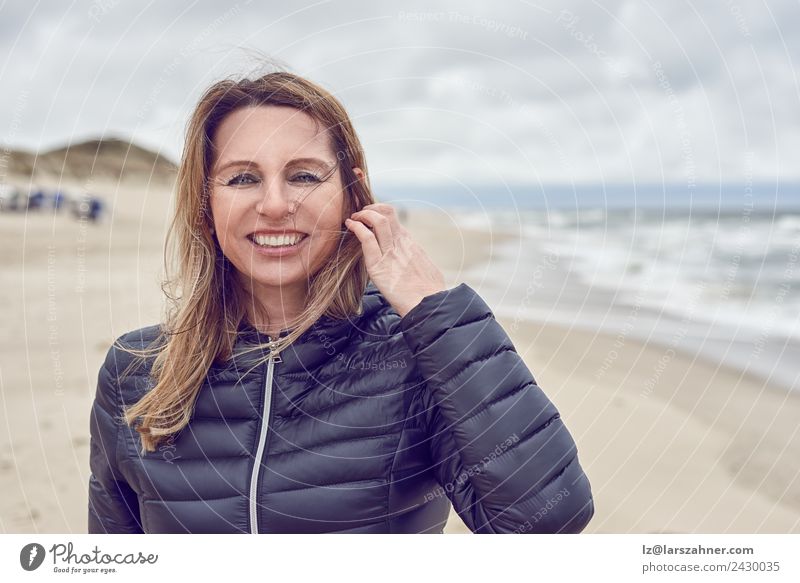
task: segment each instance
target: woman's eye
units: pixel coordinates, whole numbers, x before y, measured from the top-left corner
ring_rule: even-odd
[[[290,179],[292,182],[309,183],[319,182],[320,181],[319,177],[311,173],[306,172],[302,172],[295,175]]]
[[[246,173],[235,176],[229,180],[226,184],[227,186],[231,186],[252,184],[258,181],[256,177],[251,174]]]

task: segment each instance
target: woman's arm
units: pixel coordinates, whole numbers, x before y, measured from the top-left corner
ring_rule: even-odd
[[[92,407],[90,421],[90,475],[88,493],[88,533],[121,533],[126,534],[143,533],[139,515],[139,508],[137,496],[119,472],[117,461],[118,436],[121,419],[117,386],[114,380],[116,376],[110,371],[115,369],[115,348],[111,347],[105,362],[99,372],[95,399]]]
[[[427,410],[431,454],[438,481],[459,515],[471,531],[479,533],[578,533],[584,529],[594,514],[594,505],[589,482],[578,461],[576,445],[553,404],[541,389],[486,303],[472,288],[463,283],[456,287],[427,296],[400,320],[400,327],[426,385],[422,397]]]

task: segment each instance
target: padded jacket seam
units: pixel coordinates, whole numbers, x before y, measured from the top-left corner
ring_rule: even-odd
[[[428,342],[426,343],[426,347],[432,346],[434,344],[449,331],[474,323],[493,318],[493,314],[490,312],[486,312],[485,314],[475,319],[464,322],[458,322],[451,326],[446,328],[435,336]]]
[[[530,499],[544,491],[548,487],[559,479],[566,471],[569,466],[577,459],[577,455],[572,455],[567,463],[553,476],[544,484],[537,489],[534,489],[515,502],[515,506]]]
[[[216,497],[209,497],[205,496],[201,498],[180,499],[148,498],[145,502],[146,504],[159,503],[167,504],[173,502],[201,502],[221,500],[236,498],[240,498],[242,496],[241,492],[233,495]]]
[[[411,400],[408,407],[404,412],[404,418],[395,450],[392,457],[392,462],[389,471],[389,480],[386,498],[386,509],[385,513],[387,526],[390,532],[392,523],[391,519],[389,519],[392,488],[394,481],[393,475],[399,449],[403,439],[403,435],[406,429],[409,417],[409,412],[414,401],[414,399],[418,398],[419,393],[417,392]],[[424,386],[422,390],[426,390]]]
[[[118,481],[121,466],[120,465],[119,447],[120,439],[119,440],[122,414],[121,407],[121,395],[119,387],[109,369],[105,367],[109,377],[114,397],[114,411],[112,417],[114,421],[115,428],[114,449],[115,481]]]
[[[531,439],[542,432],[556,420],[560,418],[560,413],[556,413],[542,424],[539,426],[532,432],[501,452],[497,457],[489,461],[493,461],[497,459],[520,446],[525,442]],[[471,467],[474,468],[484,466],[487,462],[482,462]]]
[[[483,356],[470,360],[467,364],[445,380],[438,382],[443,386],[448,384],[466,371],[472,366],[477,363],[482,363],[487,361],[493,357],[508,351],[515,351],[514,347],[509,345],[502,345],[500,349],[496,349],[492,352]]]
[[[397,391],[399,386],[410,385],[417,381],[406,381],[408,382],[399,383],[389,390],[381,393],[365,395],[347,395],[351,398],[341,402],[331,404],[311,412],[304,411],[295,415],[285,415],[275,414],[275,418],[286,419],[294,419],[300,417],[315,417],[320,413],[326,412],[353,402],[362,399],[378,398],[387,396]],[[297,407],[293,402],[293,406]]]
[[[488,402],[485,402],[478,410],[459,420],[456,424],[460,425],[472,419],[481,413],[489,409],[493,405],[510,397],[516,394],[535,383],[528,381],[518,386],[512,390]]]
[[[397,435],[398,431],[391,433],[384,433],[368,436],[361,436],[349,438],[329,440],[318,444],[313,444],[307,445],[304,449],[296,450],[298,449],[274,452],[270,452],[271,457],[284,455],[294,453],[304,453],[325,446],[338,443],[385,438],[391,437]]]
[[[378,476],[373,478],[368,478],[323,484],[304,485],[294,488],[288,488],[281,490],[275,490],[271,491],[271,494],[277,494],[317,488],[332,488],[335,486],[339,486],[347,484],[357,484],[367,482],[383,481],[383,476]],[[371,486],[377,488],[386,485],[383,483],[377,485]],[[353,488],[353,490],[359,489],[361,488]]]

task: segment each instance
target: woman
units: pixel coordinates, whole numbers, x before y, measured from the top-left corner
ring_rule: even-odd
[[[163,323],[124,334],[112,346],[100,371],[91,421],[89,533],[255,533],[280,532],[441,533],[452,505],[470,529],[479,533],[574,533],[582,531],[595,512],[589,483],[582,470],[573,438],[483,300],[466,283],[447,290],[441,273],[400,224],[391,206],[373,201],[361,146],[344,109],[330,93],[297,75],[278,71],[254,80],[220,81],[204,93],[189,122],[178,179],[176,209],[167,244],[177,243],[177,270],[168,295],[173,304]]]

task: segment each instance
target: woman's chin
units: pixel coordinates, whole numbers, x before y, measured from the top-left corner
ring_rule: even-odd
[[[277,287],[284,287],[286,288],[295,287],[306,282],[305,276],[301,277],[257,277],[257,276],[252,279],[257,284],[262,286]]]
[[[257,286],[279,288],[292,288],[300,286],[306,286],[308,278],[305,272],[297,269],[283,270],[277,267],[266,273],[262,273],[258,271],[244,275],[245,280]]]

